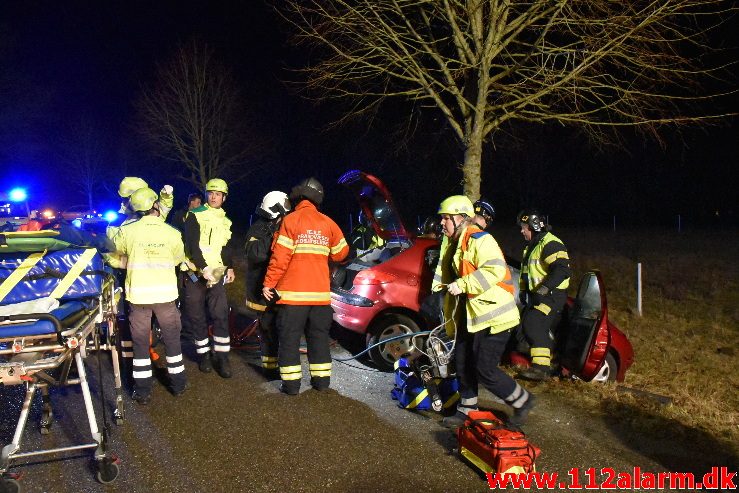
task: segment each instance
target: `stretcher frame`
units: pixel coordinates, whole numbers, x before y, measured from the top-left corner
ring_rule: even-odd
[[[111,483],[118,475],[118,458],[107,449],[107,426],[102,369],[100,369],[100,394],[102,405],[103,428],[99,428],[90,392],[84,360],[90,350],[97,351],[99,365],[102,351],[111,351],[116,397],[113,415],[117,424],[121,424],[124,418],[124,411],[120,368],[117,345],[117,299],[120,295],[120,288],[116,288],[112,274],[107,274],[102,282],[100,295],[84,299],[85,308],[62,320],[48,313],[40,313],[0,316],[0,327],[39,321],[52,322],[55,332],[44,334],[21,336],[16,335],[4,336],[0,333],[0,385],[13,385],[24,384],[26,388],[24,400],[12,440],[0,450],[0,491],[20,491],[15,474],[7,473],[14,462],[38,456],[61,454],[94,448],[93,454],[97,467],[97,479],[103,483]],[[21,450],[22,440],[35,394],[40,391],[42,398],[42,417],[40,423],[40,433],[49,434],[53,421],[53,411],[49,394],[49,386],[62,386],[80,385],[91,438],[89,442],[61,447],[26,451]],[[13,361],[12,357],[36,352],[40,358],[33,361]],[[69,377],[73,363],[77,371],[77,378]]]

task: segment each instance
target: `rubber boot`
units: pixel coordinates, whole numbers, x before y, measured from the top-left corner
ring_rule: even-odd
[[[527,420],[528,415],[533,408],[535,404],[535,396],[531,393],[529,397],[523,405],[519,408],[515,408],[512,416],[508,419],[508,423],[514,426],[519,427],[523,425]]]
[[[227,379],[232,377],[231,367],[230,369],[229,355],[227,352],[223,352],[219,353],[217,352],[214,356],[213,366],[220,377]]]
[[[202,355],[199,364],[199,370],[205,373],[209,373],[213,370],[212,355],[211,350]]]

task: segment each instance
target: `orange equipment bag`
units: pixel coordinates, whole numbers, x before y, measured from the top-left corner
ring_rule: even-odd
[[[527,473],[535,471],[535,461],[540,453],[540,449],[530,443],[522,431],[506,429],[503,422],[490,411],[470,411],[463,426],[459,427],[457,431],[459,450],[462,456],[484,473]]]

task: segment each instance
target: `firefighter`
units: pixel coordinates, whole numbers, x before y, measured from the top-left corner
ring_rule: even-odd
[[[278,377],[278,340],[275,322],[276,318],[276,307],[266,301],[262,293],[263,283],[271,255],[272,244],[284,216],[289,212],[291,207],[287,194],[280,191],[272,191],[266,194],[256,210],[257,218],[248,231],[245,247],[247,264],[246,275],[246,307],[252,316],[259,319],[259,329],[262,366],[265,376],[272,377]]]
[[[376,248],[380,248],[385,244],[385,240],[377,235],[364,212],[360,211],[358,218],[358,224],[350,234],[348,241],[351,250],[355,252],[359,257],[365,253]]]
[[[280,306],[277,317],[279,340],[278,364],[282,383],[280,390],[289,395],[299,394],[302,374],[299,350],[301,336],[305,333],[307,344],[311,384],[317,390],[329,389],[332,364],[329,343],[329,331],[332,321],[332,310],[330,304],[330,283],[328,261],[341,261],[348,255],[349,247],[340,229],[333,220],[318,211],[324,197],[323,186],[312,176],[291,189],[290,200],[295,206],[294,212],[284,218],[280,227],[264,281],[263,294],[268,301],[275,299]]]
[[[184,240],[188,263],[192,266],[199,277],[185,282],[185,296],[182,306],[189,327],[194,333],[196,351],[199,356],[199,368],[201,372],[210,373],[214,368],[221,378],[230,378],[232,374],[229,361],[230,341],[228,322],[229,309],[224,284],[232,282],[235,278],[231,260],[231,220],[227,218],[222,206],[227,197],[228,187],[225,181],[215,177],[206,183],[206,204],[189,212],[185,220]],[[211,342],[208,332],[208,317],[213,321],[212,347],[214,355],[211,351]]]
[[[457,195],[444,199],[439,208],[443,233],[439,262],[434,275],[432,291],[438,292],[446,287],[443,310],[447,333],[451,337],[457,334],[454,355],[460,387],[460,398],[455,415],[444,419],[443,424],[449,427],[461,426],[470,411],[477,410],[479,383],[514,408],[509,423],[519,426],[524,423],[534,403],[534,397],[498,367],[512,329],[519,325],[519,314],[514,297],[514,290],[506,262],[495,238],[475,225],[473,204],[467,196]]]
[[[186,385],[185,369],[180,344],[180,315],[175,303],[178,294],[175,267],[184,260],[184,248],[181,236],[177,230],[166,224],[160,215],[157,193],[146,187],[137,190],[130,196],[130,207],[140,217],[123,225],[114,239],[116,250],[128,257],[125,285],[126,294],[129,305],[129,321],[133,344],[133,368],[134,390],[132,396],[135,401],[142,405],[148,404],[151,398],[152,376],[152,366],[149,352],[152,314],[156,316],[161,328],[161,338],[165,345],[167,369],[170,381],[169,388],[173,395],[178,396],[184,393]]]
[[[474,222],[482,231],[489,231],[490,228],[495,217],[495,210],[491,202],[486,199],[482,198],[473,203],[475,215]]]
[[[566,301],[571,272],[568,253],[562,241],[551,233],[546,226],[540,213],[532,209],[521,211],[517,217],[517,222],[527,243],[523,253],[519,282],[521,302],[524,307],[522,317],[523,333],[529,343],[532,366],[520,372],[517,376],[526,380],[540,381],[548,379],[551,374],[550,366],[554,341],[554,330],[559,320]]]

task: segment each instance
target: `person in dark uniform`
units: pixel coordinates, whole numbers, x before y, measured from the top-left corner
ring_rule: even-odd
[[[566,301],[571,271],[568,253],[562,241],[550,232],[550,228],[546,226],[542,215],[534,209],[527,209],[518,214],[517,220],[523,236],[527,243],[523,253],[519,282],[521,303],[524,307],[522,315],[523,334],[531,346],[530,353],[532,361],[532,366],[520,372],[517,377],[528,380],[539,381],[548,379],[551,375],[551,360],[554,343],[554,329],[559,321]]]
[[[279,343],[276,328],[277,305],[267,302],[262,293],[263,283],[271,255],[272,244],[284,216],[289,212],[291,207],[287,194],[280,191],[271,191],[265,195],[262,201],[256,210],[257,218],[248,231],[245,249],[247,262],[246,277],[246,304],[247,310],[252,317],[259,319],[259,331],[262,366],[265,376],[272,377],[279,377],[278,364],[278,353]]]

